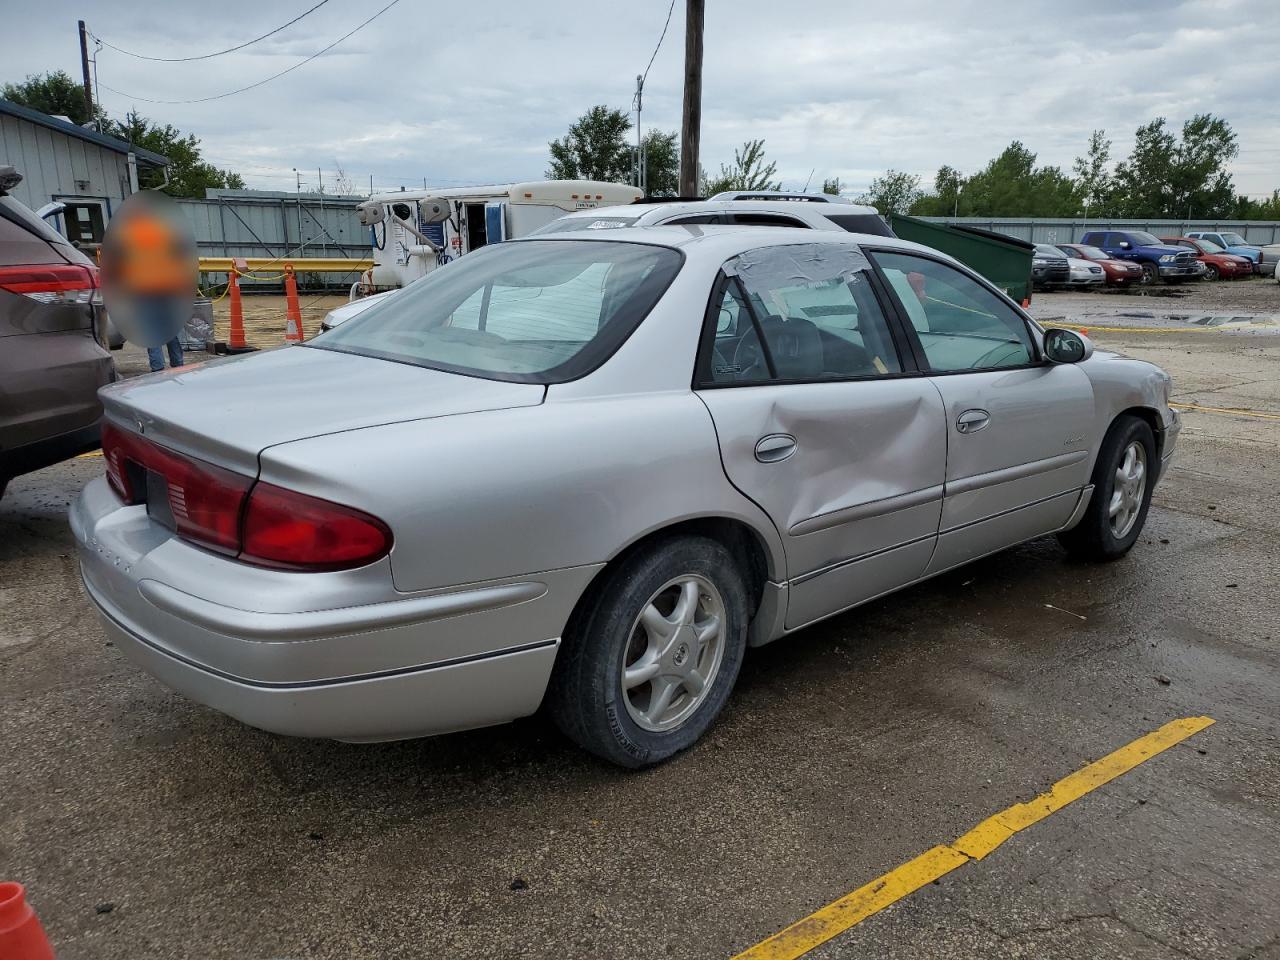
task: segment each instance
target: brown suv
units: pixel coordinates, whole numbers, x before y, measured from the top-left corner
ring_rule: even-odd
[[[6,193],[22,179],[11,166],[0,165],[0,495],[10,478],[44,467],[98,446],[102,408],[96,391],[116,378],[112,357],[98,342],[98,326],[102,318],[98,295],[98,272],[96,266],[20,202]]]

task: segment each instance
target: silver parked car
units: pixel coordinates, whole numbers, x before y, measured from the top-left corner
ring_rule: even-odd
[[[117,646],[169,686],[255,726],[287,734],[365,741],[418,736],[499,723],[533,713],[544,702],[568,736],[602,757],[633,768],[659,761],[696,742],[726,703],[747,647],[777,640],[821,619],[1030,538],[1056,532],[1074,555],[1115,559],[1133,546],[1179,431],[1165,373],[1149,363],[1100,352],[1075,331],[1043,330],[980,276],[933,250],[900,240],[830,231],[692,226],[556,234],[484,247],[306,344],[121,383],[104,390],[106,476],[89,484],[70,512],[87,590]]]

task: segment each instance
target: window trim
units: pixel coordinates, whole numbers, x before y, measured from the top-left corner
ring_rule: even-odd
[[[767,380],[747,383],[715,382],[710,377],[710,361],[720,303],[731,284],[738,284],[738,296],[746,306],[770,369],[774,369],[756,312],[738,277],[726,274],[722,265],[713,284],[706,308],[695,360],[691,385],[692,391],[787,386],[792,385],[857,383],[916,378],[928,375],[917,359],[915,347],[900,330],[896,302],[886,302],[885,285],[871,260],[873,269],[867,273],[873,296],[882,314],[892,345],[895,350],[900,370],[883,374],[812,378],[778,378],[776,372]],[[859,247],[865,254],[870,248]]]
[[[903,334],[908,340],[921,370],[928,376],[948,376],[990,372],[1040,368],[1052,364],[1043,355],[1043,328],[1006,294],[985,278],[965,265],[919,250],[877,245],[867,245],[862,248],[891,299],[895,318]],[[1011,309],[1015,316],[1022,320],[1030,339],[1033,359],[1025,364],[990,367],[977,367],[958,370],[940,370],[932,366],[906,309],[883,273],[881,266],[875,257],[877,253],[911,256],[957,270],[975,281]]]

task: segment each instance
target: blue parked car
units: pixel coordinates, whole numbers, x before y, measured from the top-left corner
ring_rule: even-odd
[[[1255,272],[1259,272],[1262,259],[1262,251],[1260,247],[1249,243],[1238,233],[1229,231],[1196,231],[1186,233],[1187,237],[1206,240],[1222,247],[1229,253],[1245,257],[1253,263]]]
[[[1189,249],[1164,243],[1149,232],[1129,230],[1088,231],[1081,240],[1080,244],[1098,247],[1114,258],[1136,262],[1143,270],[1142,285],[1150,285],[1161,279],[1171,282],[1196,279],[1204,273],[1195,253]]]

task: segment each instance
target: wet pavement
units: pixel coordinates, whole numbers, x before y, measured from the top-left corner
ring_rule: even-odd
[[[1280,341],[1261,333],[1096,330],[1099,345],[1156,360],[1173,373],[1186,424],[1173,470],[1157,490],[1146,530],[1131,555],[1107,567],[1069,563],[1052,538],[1023,545],[751,653],[723,718],[700,746],[655,770],[632,774],[596,763],[565,743],[544,718],[432,740],[364,746],[285,739],[254,731],[167,691],[108,646],[81,592],[65,512],[71,497],[102,465],[84,458],[12,482],[0,509],[0,876],[23,881],[63,960],[87,958],[728,957],[1173,718],[1207,715],[1217,723],[1016,835],[993,852],[871,917],[807,955],[814,958],[1127,957],[1280,958],[1280,429]],[[1085,294],[1038,295],[1035,308],[1073,319],[1090,308]],[[1245,310],[1208,301],[1193,306],[1204,315]]]

